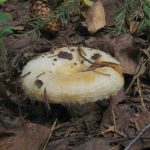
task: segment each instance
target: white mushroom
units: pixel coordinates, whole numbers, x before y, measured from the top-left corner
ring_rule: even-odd
[[[121,89],[124,84],[124,80],[121,68],[118,61],[109,55],[99,50],[94,49],[90,48],[80,47],[62,47],[64,48],[59,48],[55,50],[53,54],[49,52],[41,55],[30,61],[27,64],[24,68],[21,75],[22,81],[22,87],[25,93],[30,97],[36,100],[45,102],[43,101],[47,100],[51,103],[68,104],[73,104],[77,103],[82,104],[90,102],[94,102],[98,100],[101,100],[117,93]]]

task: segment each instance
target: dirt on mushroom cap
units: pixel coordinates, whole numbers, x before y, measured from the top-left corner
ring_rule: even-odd
[[[89,102],[93,102],[101,99],[101,100],[114,94],[123,87],[124,81],[122,74],[112,66],[107,64],[111,64],[119,66],[119,62],[109,55],[99,50],[82,47],[82,52],[84,57],[80,56],[80,54],[77,47],[63,47],[65,48],[55,49],[54,54],[48,53],[44,54],[30,61],[25,67],[22,73],[22,77],[26,73],[31,71],[31,74],[22,79],[22,86],[26,94],[31,97],[39,101],[44,101],[44,91],[46,88],[46,94],[50,103],[80,103],[80,104]],[[102,64],[96,64],[96,61],[92,57],[95,53],[100,55],[98,59]],[[99,65],[94,68],[91,69],[92,64]],[[61,57],[58,54],[63,53]],[[37,80],[40,81],[37,86]],[[84,62],[81,61],[84,60]]]

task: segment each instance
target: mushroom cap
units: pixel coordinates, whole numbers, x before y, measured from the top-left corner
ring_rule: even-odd
[[[101,100],[115,94],[121,89],[124,84],[124,80],[121,68],[118,61],[106,53],[96,49],[81,47],[80,48],[76,47],[65,47],[61,48],[57,48],[53,54],[49,52],[43,54],[35,58],[27,63],[22,72],[21,77],[22,88],[27,95],[32,98],[39,101],[47,101],[51,103],[57,103],[68,104],[77,103],[81,104],[90,102],[94,102],[98,100]]]

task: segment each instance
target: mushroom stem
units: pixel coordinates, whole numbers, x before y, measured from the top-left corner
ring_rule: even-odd
[[[67,110],[69,114],[72,118],[80,117],[91,114],[91,113],[96,112],[100,110],[98,105],[96,104],[98,103],[87,103],[85,104],[79,104],[81,105],[77,104],[65,105],[65,107]]]

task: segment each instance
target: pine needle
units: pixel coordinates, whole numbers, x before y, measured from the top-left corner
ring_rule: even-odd
[[[124,32],[122,33],[126,32],[125,33],[129,32],[129,30],[126,25],[125,20],[126,22],[126,17],[129,16],[130,16],[131,20],[133,20],[138,17],[137,14],[134,14],[135,7],[136,9],[137,7],[141,9],[142,10],[143,10],[143,6],[145,3],[145,1],[141,0],[125,0],[125,4],[117,11],[113,19],[114,21],[114,26],[115,26],[113,30],[113,33],[121,34],[119,33]],[[144,26],[143,22],[141,21],[140,29],[142,29]]]
[[[4,37],[0,37],[0,69],[5,70],[6,68],[7,55],[7,51],[4,45],[3,38]]]
[[[34,28],[39,29],[41,28],[49,22],[49,21],[54,20],[60,20],[63,25],[70,21],[70,18],[71,12],[73,9],[77,9],[80,14],[80,0],[68,0],[68,1],[61,3],[60,6],[57,6],[50,16],[51,17],[49,17],[45,19],[41,18],[37,16],[35,16],[31,14],[32,18],[33,19],[29,20],[28,24],[32,26]]]
[[[56,8],[53,12],[52,18],[53,17],[56,19],[60,19],[63,24],[67,23],[70,19],[70,13],[72,10],[73,9],[77,8],[79,13],[80,11],[80,0],[68,0],[68,1],[61,4],[60,6],[56,7]]]
[[[4,43],[4,39],[7,34],[11,34],[12,32],[12,28],[13,30],[14,26],[7,26],[2,23],[4,23],[10,20],[11,18],[11,16],[3,12],[0,12],[0,26],[1,24],[0,31],[0,72],[2,69],[2,71],[6,70],[7,64],[7,49],[5,47]]]

